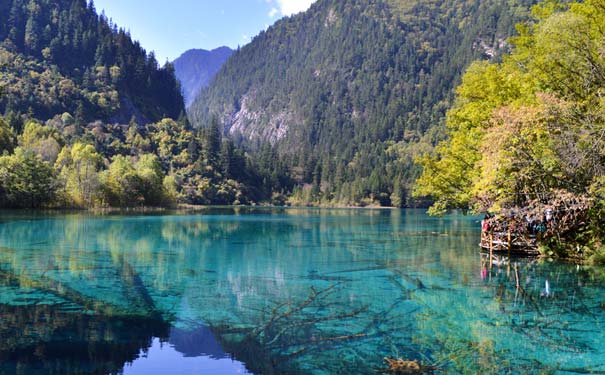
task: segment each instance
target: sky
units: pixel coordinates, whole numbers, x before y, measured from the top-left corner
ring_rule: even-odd
[[[147,51],[154,51],[159,62],[172,61],[188,49],[197,48],[210,50],[224,45],[234,48],[245,45],[262,30],[267,28],[280,18],[306,10],[316,0],[113,0],[93,0],[98,13],[104,10],[107,17],[113,20],[118,26],[130,31],[132,37],[140,42]]]

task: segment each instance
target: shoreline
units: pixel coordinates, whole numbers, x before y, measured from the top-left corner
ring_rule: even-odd
[[[427,209],[422,207],[409,207],[377,206],[372,205],[364,206],[342,205],[308,205],[310,206],[288,205],[281,206],[275,205],[265,205],[261,204],[255,205],[203,205],[179,204],[171,207],[152,206],[130,207],[93,207],[89,208],[71,207],[25,208],[4,208],[0,211],[11,212],[70,212],[97,212],[101,213],[120,212],[150,212],[173,211],[187,210],[194,211],[199,211],[212,208],[248,208],[252,209],[256,208],[299,209],[356,209],[379,210],[394,210],[417,209]]]

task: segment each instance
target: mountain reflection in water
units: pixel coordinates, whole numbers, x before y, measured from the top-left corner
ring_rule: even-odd
[[[97,315],[61,311],[60,307],[49,305],[26,305],[20,306],[0,305],[0,374],[117,374],[123,372],[127,374],[196,374],[200,373],[217,374],[248,374],[244,365],[234,360],[222,350],[221,346],[207,327],[202,327],[193,331],[179,329],[160,319],[136,317],[104,317]]]
[[[371,375],[384,365],[383,357],[407,358],[453,374],[605,373],[605,296],[603,268],[547,261],[487,259],[478,253],[479,227],[475,218],[459,215],[433,219],[416,210],[228,209],[174,215],[0,214],[0,374],[134,374],[173,373],[326,375],[331,374]]]

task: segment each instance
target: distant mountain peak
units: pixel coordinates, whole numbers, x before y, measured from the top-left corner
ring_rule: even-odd
[[[175,71],[177,77],[181,83],[183,91],[186,106],[188,107],[193,101],[202,88],[208,86],[214,76],[231,55],[234,51],[230,48],[225,46],[221,46],[212,50],[196,49],[192,49],[185,52],[174,61]]]

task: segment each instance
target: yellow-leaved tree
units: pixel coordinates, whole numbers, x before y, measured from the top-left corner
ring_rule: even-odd
[[[590,202],[577,224],[570,227],[564,240],[555,235],[557,244],[567,248],[584,249],[584,255],[605,260],[605,197],[605,0],[587,0],[577,4],[549,0],[533,8],[534,22],[518,26],[519,35],[511,39],[512,51],[498,63],[476,62],[469,68],[457,90],[457,100],[447,116],[447,139],[436,146],[434,150],[418,159],[424,171],[417,181],[414,196],[429,197],[434,201],[429,213],[441,214],[450,209],[498,212],[508,208],[516,209],[537,202],[546,206],[556,197],[571,197],[569,202]]]
[[[498,210],[502,208],[521,205],[528,201],[542,198],[553,191],[562,189],[577,194],[589,193],[591,184],[598,182],[605,173],[605,57],[603,50],[605,42],[605,0],[591,0],[581,3],[566,4],[556,1],[548,1],[534,8],[535,23],[518,26],[520,36],[511,39],[513,51],[499,63],[477,62],[468,69],[457,91],[457,100],[447,116],[448,139],[437,146],[433,152],[418,159],[424,172],[417,182],[414,194],[418,196],[429,196],[435,201],[429,212],[438,214],[454,208],[481,210]]]

